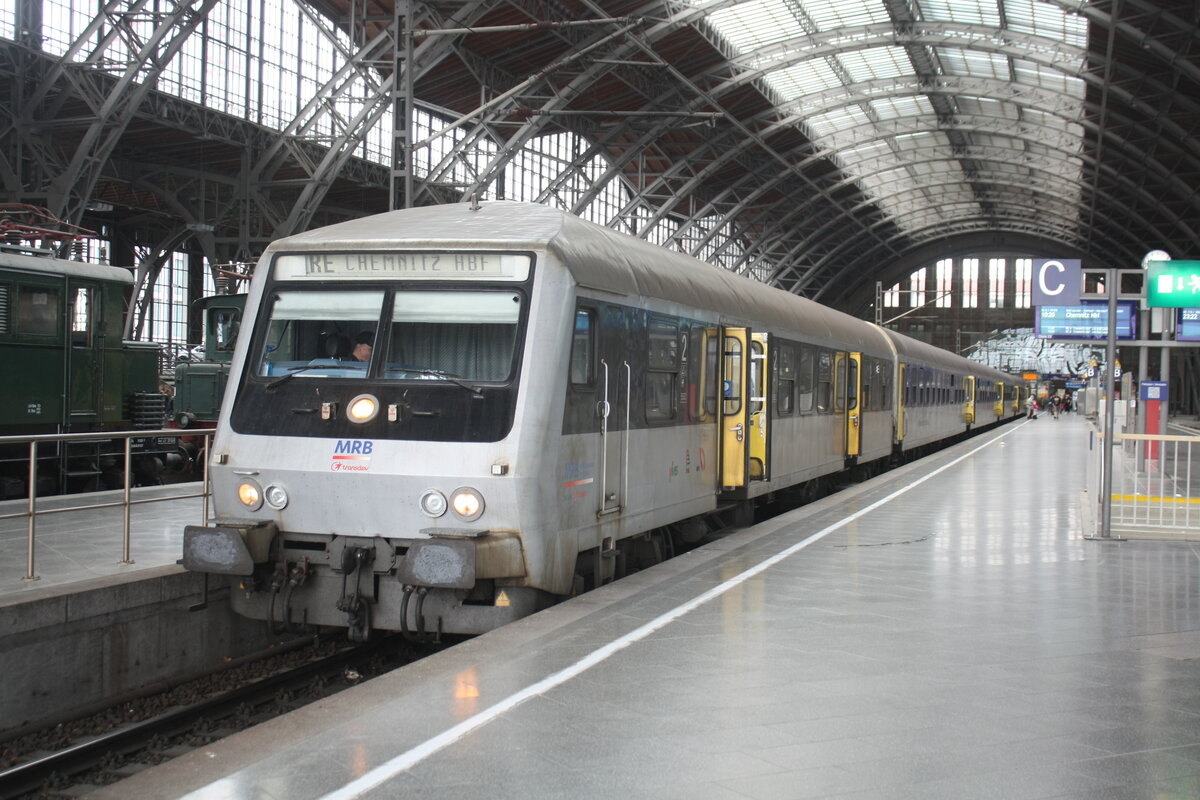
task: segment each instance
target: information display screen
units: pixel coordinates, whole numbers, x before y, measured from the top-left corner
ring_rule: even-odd
[[[1179,308],[1178,313],[1178,321],[1176,329],[1175,339],[1181,341],[1200,341],[1200,308]]]
[[[1043,338],[1069,338],[1106,339],[1108,329],[1108,304],[1074,306],[1038,306],[1037,310],[1035,334]],[[1135,337],[1135,324],[1134,303],[1123,303],[1117,305],[1116,335],[1118,339],[1131,339]]]

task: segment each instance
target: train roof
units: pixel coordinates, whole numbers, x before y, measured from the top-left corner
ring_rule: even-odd
[[[898,350],[914,360],[961,369],[966,359],[876,326],[812,301],[580,218],[562,210],[534,204],[492,200],[474,206],[464,203],[405,209],[344,222],[281,239],[272,245],[270,251],[303,251],[321,248],[376,249],[403,247],[407,249],[438,249],[447,247],[548,249],[554,252],[582,287],[626,295],[650,297],[697,308],[720,310],[724,320],[735,324],[766,323],[778,328],[801,329],[818,341],[836,342],[875,354],[891,352],[890,338]],[[971,361],[979,373],[999,372]]]
[[[132,284],[134,280],[132,272],[126,268],[116,267],[88,262],[72,261],[44,255],[31,255],[7,251],[0,249],[0,269],[9,269],[51,275],[76,277],[127,284]]]

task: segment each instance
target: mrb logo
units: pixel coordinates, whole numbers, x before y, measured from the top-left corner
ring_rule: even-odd
[[[368,440],[338,440],[336,444],[330,467],[332,471],[367,472],[369,468],[373,449],[373,442]]]

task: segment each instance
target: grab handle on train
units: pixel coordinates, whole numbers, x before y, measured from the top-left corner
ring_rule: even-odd
[[[737,441],[741,442],[744,438],[744,426],[742,423],[738,423],[737,425],[730,428],[729,430],[736,432],[737,437]]]

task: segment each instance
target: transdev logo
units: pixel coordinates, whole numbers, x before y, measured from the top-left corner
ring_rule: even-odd
[[[373,442],[369,440],[340,440],[335,443],[334,452],[332,456],[331,471],[352,472],[364,472],[369,471],[371,456],[373,449]]]

